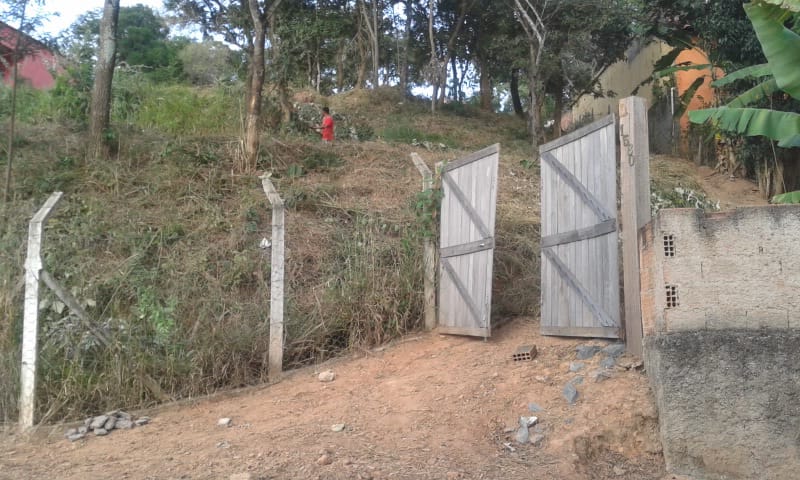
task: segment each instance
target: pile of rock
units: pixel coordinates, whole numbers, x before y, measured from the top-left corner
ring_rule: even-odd
[[[126,412],[119,410],[115,410],[105,414],[86,418],[84,421],[84,425],[76,428],[71,428],[65,432],[65,437],[72,442],[85,438],[91,431],[97,436],[103,436],[108,435],[113,429],[131,429],[137,426],[142,426],[150,423],[150,418],[145,416],[137,418]]]

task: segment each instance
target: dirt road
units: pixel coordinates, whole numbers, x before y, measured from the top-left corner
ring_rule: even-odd
[[[658,440],[656,414],[645,376],[640,370],[616,367],[607,381],[594,382],[588,374],[597,369],[602,355],[583,361],[585,368],[572,374],[569,369],[581,340],[540,337],[533,319],[518,319],[497,330],[489,341],[427,333],[405,339],[392,346],[289,373],[281,383],[157,409],[149,425],[70,443],[61,436],[65,427],[27,439],[7,435],[0,443],[0,479],[226,479],[230,478],[273,479],[294,478],[303,479],[482,479],[659,479],[665,476]],[[538,431],[545,435],[541,446],[516,444],[513,430],[520,416],[528,416],[530,402],[540,405]],[[518,346],[535,343],[540,353],[534,361],[513,362],[511,356]],[[576,405],[569,405],[561,394],[565,383],[578,376],[583,376]],[[315,372],[329,369],[337,373],[334,382],[320,383]],[[232,417],[232,427],[216,426],[221,417]],[[332,432],[331,425],[345,423],[344,431]],[[619,364],[631,364],[635,359],[621,358]]]

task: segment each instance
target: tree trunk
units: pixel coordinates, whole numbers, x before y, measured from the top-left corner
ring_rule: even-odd
[[[16,39],[12,57],[13,67],[12,79],[13,81],[11,99],[10,123],[9,132],[7,154],[7,160],[3,198],[3,216],[5,220],[6,208],[10,198],[12,164],[14,153],[14,146],[16,115],[16,109],[18,85],[18,65],[20,58],[22,35],[18,35]],[[20,32],[24,29],[25,23],[25,17],[27,5],[27,1],[23,2],[20,17]]]
[[[438,58],[436,50],[433,26],[434,20],[434,0],[429,0],[428,5],[428,31],[431,53],[430,67],[431,69],[433,91],[431,99],[431,114],[435,113],[438,95],[439,81],[439,76],[440,68],[437,60]]]
[[[337,62],[336,79],[336,83],[337,93],[341,93],[344,89],[345,75],[346,44],[347,42],[341,41],[336,56]]]
[[[538,67],[539,61],[538,50],[532,43],[529,48],[530,60],[528,71],[528,79],[530,95],[530,103],[528,113],[529,131],[532,137],[532,144],[534,153],[538,156],[538,148],[541,142],[542,131],[541,120],[541,109],[543,98],[542,90],[538,76]]]
[[[363,45],[359,45],[359,50],[360,56],[358,68],[358,73],[356,83],[356,89],[364,88],[366,82],[367,70],[366,52]]]
[[[515,68],[516,69],[512,69],[511,75],[510,88],[510,94],[512,99],[512,103],[515,114],[521,118],[525,118],[525,112],[523,108],[519,91],[519,69]]]
[[[446,95],[447,71],[448,67],[448,61],[444,60],[440,62],[441,69],[439,73],[438,78],[440,82],[439,91],[439,96],[438,103],[440,107],[444,104],[444,102]]]
[[[364,50],[368,50],[372,65],[370,77],[373,89],[379,87],[379,39],[378,22],[379,0],[371,0],[369,8],[366,0],[361,0],[356,3],[360,13],[361,20],[359,24],[367,34],[367,46]],[[366,59],[362,60],[366,63]]]
[[[316,92],[321,94],[321,74],[320,55],[319,46],[317,46],[317,50],[315,56],[315,61],[316,59],[315,65],[316,77],[315,81],[316,87]]]
[[[362,13],[363,9],[363,0],[357,0],[356,5],[356,40],[359,56],[359,61],[357,69],[357,78],[355,88],[360,89],[365,86],[367,73],[367,48],[365,45],[364,33],[365,29],[364,24],[364,17]]]
[[[403,44],[401,50],[399,65],[399,82],[401,90],[405,96],[408,94],[408,76],[409,72],[408,61],[408,56],[410,45],[411,26],[412,20],[412,0],[406,0],[405,5],[405,19]]]
[[[458,101],[464,102],[466,98],[464,93],[463,86],[465,80],[469,69],[472,63],[471,61],[465,61],[462,65],[460,76],[458,80],[457,90],[458,94]]]
[[[110,116],[112,84],[115,65],[117,28],[120,6],[120,0],[104,0],[104,7],[100,27],[99,44],[91,104],[90,129],[90,155],[96,158],[107,158],[110,153],[109,144],[106,137],[110,124]]]
[[[493,94],[491,82],[491,78],[488,71],[488,63],[483,55],[479,55],[477,59],[480,77],[479,83],[480,93],[480,109],[486,111],[491,111],[492,109]]]
[[[372,0],[372,27],[371,29],[372,35],[371,39],[372,45],[373,81],[373,88],[379,87],[380,83],[379,73],[380,63],[379,37],[380,32],[378,28],[379,20],[378,20],[380,9],[380,0]]]
[[[459,88],[459,84],[460,86],[457,64],[457,60],[455,55],[451,55],[450,59],[450,63],[452,68],[452,82],[453,82],[451,90],[452,99],[455,101],[460,101]]]
[[[265,57],[266,19],[257,0],[249,0],[249,8],[253,23],[254,30],[253,45],[249,66],[249,82],[246,94],[246,113],[244,139],[244,157],[245,162],[242,169],[248,172],[254,171],[257,164],[260,142],[259,136],[261,111],[262,95],[265,73]]]
[[[553,134],[554,138],[559,138],[562,134],[562,130],[561,125],[563,114],[564,100],[562,95],[556,95],[554,101],[554,115]]]
[[[278,101],[281,111],[281,120],[282,124],[288,124],[291,120],[291,116],[293,109],[292,103],[289,99],[289,95],[286,74],[281,68],[278,75],[273,77],[277,86]],[[279,61],[282,47],[280,38],[275,35],[278,20],[276,11],[275,8],[269,16],[270,47],[271,65],[277,65]]]

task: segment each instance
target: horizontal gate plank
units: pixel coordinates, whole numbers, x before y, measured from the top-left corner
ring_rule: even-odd
[[[597,199],[572,173],[561,164],[561,162],[549,152],[545,152],[540,157],[558,173],[558,174],[596,214],[603,221],[614,217]]]
[[[438,333],[443,334],[451,334],[473,336],[489,338],[491,329],[487,328],[454,327],[439,326],[437,329]]]
[[[568,326],[564,327],[560,326],[554,326],[542,325],[540,329],[541,334],[545,335],[579,337],[602,338],[619,338],[619,328],[615,327],[584,327]]]
[[[600,322],[602,327],[616,327],[615,322],[609,314],[599,305],[592,299],[591,294],[572,273],[569,269],[558,257],[552,250],[552,248],[543,248],[542,251],[546,257],[550,260],[561,278],[575,291],[594,314]]]
[[[579,229],[548,236],[541,239],[541,248],[551,247],[555,246],[589,239],[608,234],[616,231],[616,219],[608,219],[603,222],[587,227]]]
[[[440,249],[440,257],[445,258],[456,256],[467,255],[472,253],[476,253],[481,251],[493,249],[495,245],[494,238],[487,238],[464,244],[447,247]]]

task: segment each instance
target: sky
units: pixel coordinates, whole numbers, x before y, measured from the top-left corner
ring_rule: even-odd
[[[57,12],[58,16],[52,15],[50,19],[44,23],[41,29],[42,31],[54,36],[67,28],[81,15],[89,11],[102,9],[104,3],[103,0],[45,0],[45,4],[43,8],[38,8],[34,11],[38,13],[53,14]],[[163,5],[162,0],[121,0],[121,7],[127,7],[142,4],[157,10],[161,9]]]

